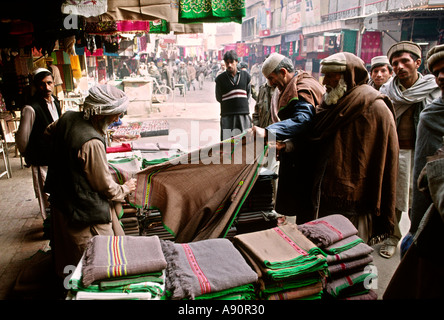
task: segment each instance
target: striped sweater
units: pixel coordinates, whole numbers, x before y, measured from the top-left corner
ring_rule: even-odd
[[[232,77],[226,72],[221,73],[216,79],[216,99],[221,103],[221,116],[232,115],[248,114],[250,113],[248,100],[250,95],[250,82],[251,78],[248,72],[240,70],[234,78]]]

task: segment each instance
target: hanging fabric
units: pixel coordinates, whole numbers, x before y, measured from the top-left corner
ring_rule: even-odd
[[[65,0],[61,6],[61,10],[63,14],[70,14],[79,15],[87,17],[96,16],[103,14],[107,11],[107,6],[108,0],[93,0],[95,1],[87,0]]]
[[[245,0],[181,0],[179,2],[179,22],[182,23],[211,22],[234,22],[242,24],[242,17],[246,17]]]

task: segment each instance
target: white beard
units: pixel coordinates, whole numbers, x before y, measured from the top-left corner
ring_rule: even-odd
[[[342,78],[341,78],[337,86],[330,91],[325,93],[323,99],[324,97],[324,102],[328,105],[332,105],[336,104],[339,100],[341,98],[342,98],[347,90],[347,85],[344,79]]]

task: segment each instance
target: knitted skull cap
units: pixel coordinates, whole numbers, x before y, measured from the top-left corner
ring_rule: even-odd
[[[390,65],[390,63],[387,56],[376,56],[371,59],[371,69],[372,69],[377,66],[384,65]]]
[[[346,69],[346,56],[341,52],[339,52],[321,60],[321,68],[320,72],[326,74],[324,73],[333,72],[344,72]]]
[[[433,65],[439,61],[439,60],[444,59],[444,44],[440,44],[442,45],[438,45],[429,50],[429,51],[427,54],[427,67],[430,72],[432,72]]]
[[[387,53],[388,58],[391,64],[392,57],[395,53],[402,52],[407,52],[412,53],[416,55],[420,58],[422,57],[422,52],[421,47],[417,44],[411,41],[401,41],[391,46]]]
[[[267,78],[276,68],[279,64],[279,63],[286,57],[278,53],[273,53],[269,55],[269,56],[264,62],[262,66],[262,71],[263,75]]]

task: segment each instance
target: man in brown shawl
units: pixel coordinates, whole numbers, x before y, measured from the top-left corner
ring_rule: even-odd
[[[272,114],[277,114],[279,121],[273,123],[265,128],[253,127],[256,133],[265,137],[267,142],[276,141],[276,149],[280,161],[278,186],[275,209],[278,213],[288,216],[298,215],[298,208],[294,201],[295,193],[303,193],[307,191],[304,185],[294,185],[304,173],[305,159],[300,157],[299,150],[303,149],[306,142],[306,133],[309,131],[316,107],[321,103],[325,91],[320,83],[305,71],[296,71],[290,59],[278,53],[273,53],[265,60],[262,67],[262,72],[266,78],[269,85],[276,88],[279,94],[277,103],[275,106],[277,110],[272,110]]]
[[[368,80],[368,73],[362,60],[351,53],[341,52],[330,56],[321,61],[321,71],[325,76],[323,82],[327,90],[322,103],[314,117],[310,161],[313,165],[312,194],[313,207],[312,218],[317,218],[337,213],[346,216],[358,228],[358,236],[367,242],[373,243],[387,236],[394,227],[396,183],[398,160],[398,145],[393,107],[389,99],[367,84]]]

